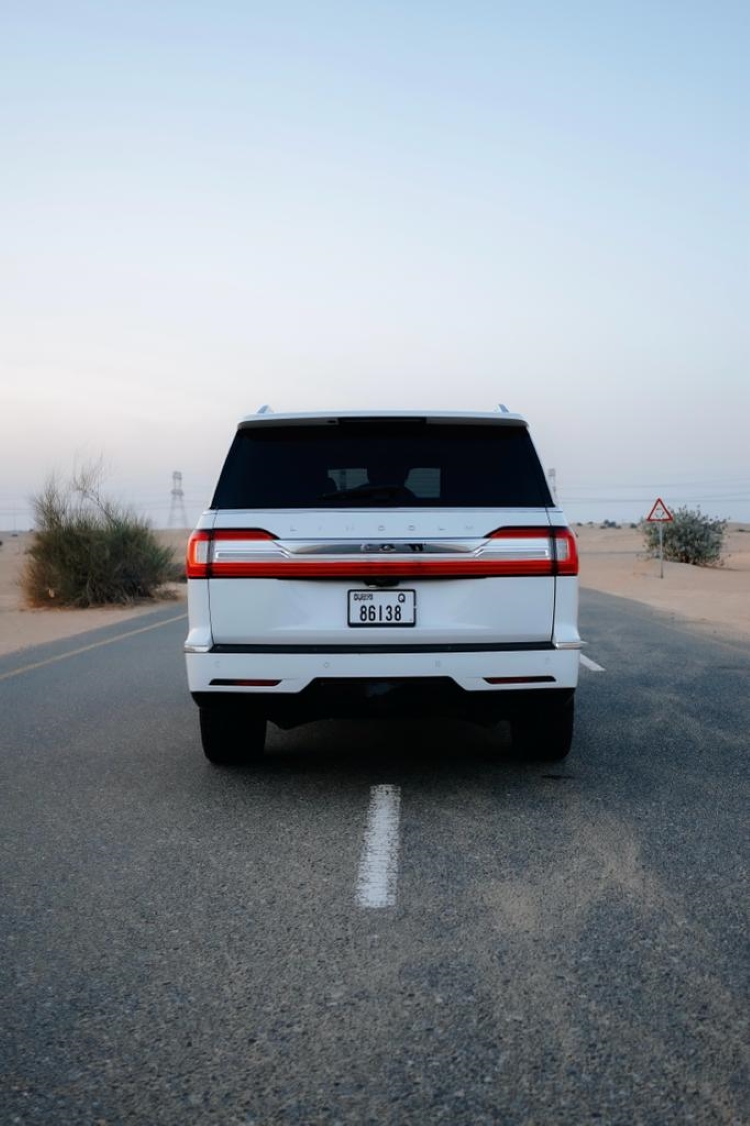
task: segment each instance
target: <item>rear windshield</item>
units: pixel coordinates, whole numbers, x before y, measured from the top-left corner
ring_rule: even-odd
[[[237,432],[220,477],[211,506],[216,509],[292,509],[366,507],[545,507],[552,503],[545,477],[525,426],[447,424],[431,425],[423,421],[340,420],[335,424],[250,426]]]

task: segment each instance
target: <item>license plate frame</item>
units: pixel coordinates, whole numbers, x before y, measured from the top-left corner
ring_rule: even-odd
[[[350,628],[413,628],[416,624],[416,590],[348,590],[347,595],[347,623]]]

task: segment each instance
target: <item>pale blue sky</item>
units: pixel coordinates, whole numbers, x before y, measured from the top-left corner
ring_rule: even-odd
[[[190,518],[206,503],[237,418],[267,401],[278,409],[361,407],[492,408],[500,400],[529,416],[545,465],[554,468],[569,518],[638,518],[658,495],[719,515],[750,521],[750,380],[749,93],[750,8],[744,3],[350,3],[42,2],[5,0],[0,11],[0,125],[2,145],[0,291],[0,528],[25,517],[26,499],[51,472],[103,454],[110,492],[129,497],[164,522],[174,468],[182,470]]]

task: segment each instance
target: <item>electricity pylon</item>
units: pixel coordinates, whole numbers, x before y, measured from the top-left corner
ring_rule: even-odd
[[[184,493],[182,487],[182,473],[176,470],[172,475],[173,484],[171,492],[171,500],[168,523],[169,528],[175,527],[184,528],[188,528],[188,520],[184,503]]]

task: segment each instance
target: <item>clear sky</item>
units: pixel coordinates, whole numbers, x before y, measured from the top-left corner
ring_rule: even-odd
[[[27,499],[53,470],[66,475],[76,462],[103,456],[109,490],[166,522],[173,470],[181,470],[190,520],[206,504],[238,417],[267,402],[279,410],[383,407],[492,409],[500,400],[528,416],[546,468],[555,467],[560,497],[571,520],[643,516],[655,498],[750,522],[750,152],[750,5],[726,0],[594,0],[590,2],[241,0],[4,0],[0,10],[0,528],[29,521]]]

